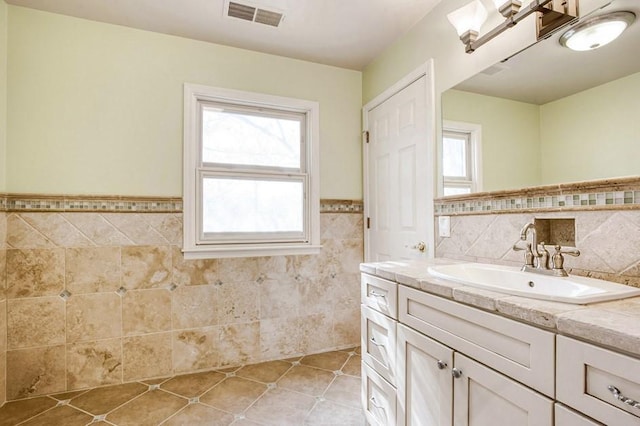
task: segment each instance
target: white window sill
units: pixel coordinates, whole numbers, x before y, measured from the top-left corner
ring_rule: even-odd
[[[186,260],[221,258],[254,257],[292,255],[313,255],[318,254],[323,246],[320,245],[297,244],[299,245],[292,245],[280,246],[268,245],[233,247],[223,247],[201,246],[190,248],[183,248],[182,251]]]

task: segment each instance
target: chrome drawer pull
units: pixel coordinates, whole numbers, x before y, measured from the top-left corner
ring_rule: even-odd
[[[607,388],[613,395],[616,399],[630,406],[640,409],[640,402],[634,400],[626,397],[620,393],[620,392],[615,386],[609,385]]]
[[[371,337],[370,340],[370,342],[374,344],[375,346],[384,348],[385,346],[384,344],[380,343],[377,342],[374,337]]]
[[[387,412],[384,406],[378,405],[378,404],[374,396],[372,396],[369,400],[372,406],[377,409],[381,411],[382,416],[384,420],[386,420],[388,416],[387,417]]]
[[[374,396],[373,395],[370,399],[371,405],[375,407],[375,408],[382,409],[383,411],[385,410],[383,406],[377,404],[377,402]]]
[[[380,298],[386,299],[386,295],[382,293],[379,293],[374,290],[373,289],[370,293],[370,295],[375,297]]]

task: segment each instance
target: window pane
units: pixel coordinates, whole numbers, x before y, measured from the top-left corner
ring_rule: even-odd
[[[227,110],[221,107],[205,106],[203,110],[202,123],[203,135],[202,158],[204,163],[218,163],[240,165],[268,166],[300,170],[301,164],[301,143],[302,115],[287,117],[280,117],[253,114],[246,112]]]
[[[458,137],[445,135],[443,138],[443,172],[444,176],[453,177],[467,177],[467,139]]]
[[[302,181],[259,180],[235,178],[203,178],[203,233],[270,233],[289,232],[302,233],[304,229],[303,210],[304,185]]]
[[[470,194],[471,192],[471,188],[467,187],[449,187],[445,186],[444,189],[443,194],[444,196],[453,195]]]

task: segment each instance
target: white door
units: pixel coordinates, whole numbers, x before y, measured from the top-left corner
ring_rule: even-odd
[[[364,111],[365,132],[368,131],[368,142],[365,141],[365,261],[377,261],[433,257],[433,249],[434,139],[432,89],[432,67],[426,66],[421,72],[417,71],[390,90],[365,106]]]
[[[453,378],[451,372],[453,364],[453,350],[403,325],[398,325],[397,333],[398,345],[398,381],[397,426],[452,426],[453,398]]]
[[[454,364],[456,369],[460,374],[454,381],[454,425],[459,426],[550,426],[554,424],[553,408],[554,404],[552,400],[482,365],[456,352],[454,356]]]

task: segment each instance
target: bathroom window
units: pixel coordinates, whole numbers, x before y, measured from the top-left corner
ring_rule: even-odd
[[[480,156],[481,130],[479,125],[468,123],[445,121],[443,128],[442,150],[443,196],[466,194],[482,190],[481,179],[481,160]]]
[[[259,256],[283,254],[304,254],[317,253],[319,249],[318,128],[319,107],[316,102],[186,84],[185,90],[184,185],[184,252],[186,258]]]

